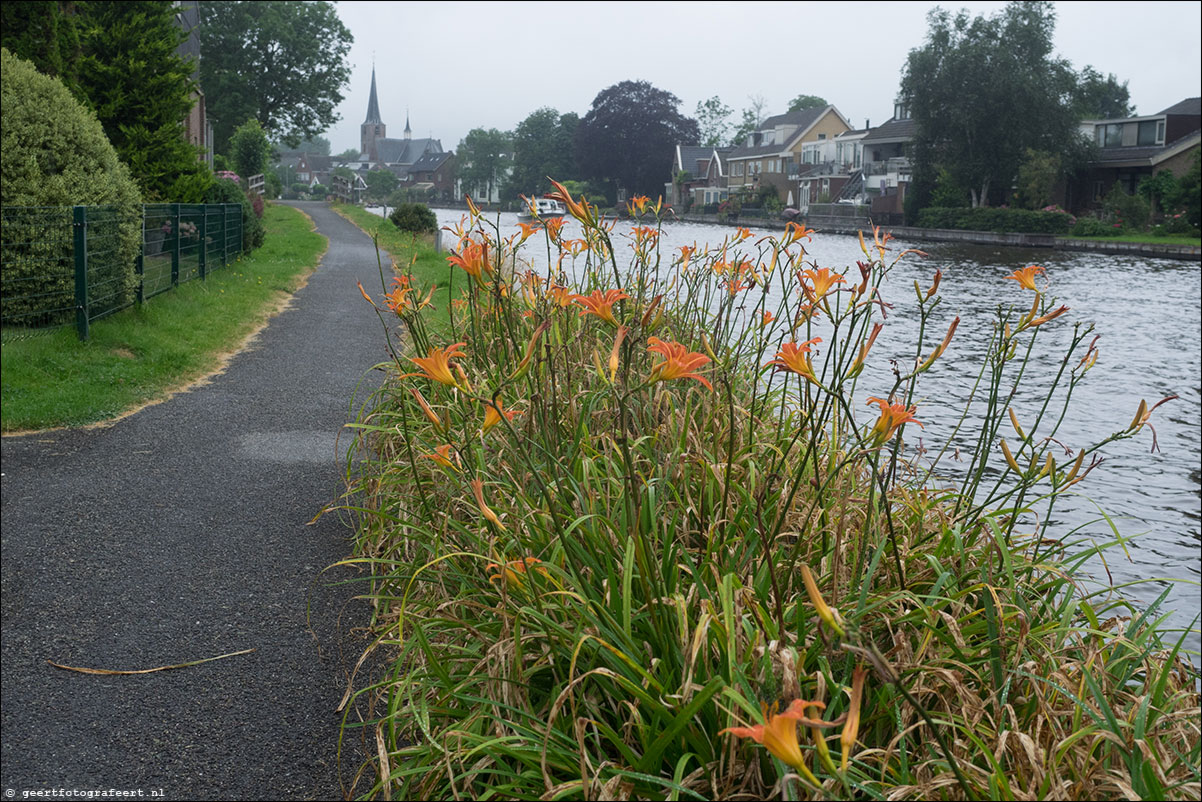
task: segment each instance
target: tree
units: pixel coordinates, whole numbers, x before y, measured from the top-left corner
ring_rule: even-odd
[[[787,111],[792,112],[804,110],[812,108],[823,108],[830,104],[824,99],[815,95],[799,94],[788,105]]]
[[[326,137],[316,135],[301,141],[293,146],[288,146],[287,143],[280,143],[280,149],[282,152],[330,155],[331,147],[330,141]],[[357,149],[354,155],[358,155]]]
[[[244,180],[264,172],[271,157],[271,148],[266,135],[257,119],[249,119],[235,130],[229,142],[229,154],[235,166],[235,170]]]
[[[61,76],[76,98],[96,114],[108,138],[148,200],[197,202],[202,198],[211,175],[200,161],[198,150],[185,141],[184,121],[195,102],[192,62],[180,56],[177,49],[187,36],[176,22],[176,7],[167,0],[132,3],[95,0],[70,4],[39,2],[9,2],[0,6],[3,17],[3,42],[18,54],[27,54],[42,73]]]
[[[714,147],[725,145],[728,141],[728,137],[731,127],[728,119],[733,112],[732,108],[725,105],[716,94],[706,101],[698,102],[695,113],[699,128],[699,144]]]
[[[62,4],[40,0],[10,0],[0,4],[0,44],[14,55],[32,63],[39,73],[58,78],[79,99],[76,77],[80,46],[75,14],[63,14]]]
[[[901,92],[917,124],[913,167],[916,183],[932,184],[931,177],[941,165],[970,189],[973,207],[989,205],[991,189],[1007,195],[1029,148],[1056,154],[1078,146],[1077,122],[1071,101],[1078,81],[1068,62],[1051,55],[1055,16],[1051,2],[1012,2],[994,16],[970,18],[966,10],[954,17],[939,7],[927,14],[930,26],[925,45],[911,51],[903,71]]]
[[[352,161],[357,159],[361,152],[359,148],[350,148],[332,157],[336,161]]]
[[[367,187],[365,195],[369,201],[384,202],[398,186],[399,180],[395,174],[388,170],[382,169],[373,169],[364,174],[364,180]]]
[[[503,195],[512,200],[520,194],[538,195],[550,190],[548,177],[561,181],[574,177],[577,173],[573,145],[575,130],[580,118],[574,113],[561,114],[553,108],[545,107],[533,112],[517,125],[512,136],[512,172],[504,184]]]
[[[748,98],[751,105],[742,110],[740,123],[731,136],[730,143],[735,146],[742,145],[750,134],[754,132],[764,120],[764,110],[767,101],[760,95],[753,95]]]
[[[1130,102],[1129,92],[1126,81],[1119,83],[1115,75],[1109,74],[1104,77],[1091,66],[1087,65],[1080,73],[1074,96],[1075,113],[1079,119],[1115,119],[1128,117],[1134,115],[1135,107]]]
[[[699,141],[698,122],[679,114],[679,98],[644,81],[624,81],[600,92],[594,100],[591,109],[581,121],[577,132],[576,147],[579,166],[586,177],[612,180],[631,193],[655,197],[663,194],[664,185],[671,179],[672,154],[677,143]]]
[[[1025,159],[1019,168],[1016,181],[1018,204],[1024,208],[1035,210],[1044,208],[1051,202],[1055,186],[1062,173],[1060,155],[1028,148]]]
[[[335,111],[351,73],[345,59],[353,39],[330,2],[254,2],[250,0],[204,0],[200,3],[201,83],[205,91],[208,114],[213,123],[216,150],[224,150],[235,126],[253,116],[272,137],[291,145],[328,129],[339,118]]]
[[[210,178],[208,169],[200,160],[200,150],[185,140],[185,121],[196,100],[192,61],[182,58],[176,50],[188,37],[176,22],[176,7],[168,0],[149,2],[91,2],[79,4],[78,26],[81,49],[77,80],[82,99],[94,110],[109,139],[149,199],[200,203]]]
[[[494,128],[488,129],[477,128],[471,130],[459,144],[457,155],[457,173],[465,193],[478,195],[483,199],[491,198],[506,175],[506,169],[510,163],[511,135]]]

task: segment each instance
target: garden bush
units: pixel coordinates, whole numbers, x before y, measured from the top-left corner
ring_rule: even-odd
[[[389,216],[389,220],[401,231],[420,234],[433,233],[439,229],[436,215],[427,205],[419,203],[401,203]]]
[[[90,257],[89,279],[110,289],[105,307],[118,308],[132,301],[136,285],[135,267],[141,239],[141,196],[126,166],[121,163],[94,115],[82,106],[58,80],[38,73],[30,63],[0,48],[0,84],[2,95],[0,202],[12,214],[12,207],[68,207],[76,205],[112,207],[116,223],[111,245]],[[66,321],[39,317],[43,311],[74,307],[73,263],[70,230],[33,232],[6,222],[0,234],[3,239],[3,316],[6,321],[21,320],[31,325],[51,325]],[[92,314],[103,314],[106,309],[95,308]]]
[[[259,216],[255,211],[253,202],[241,188],[238,182],[229,177],[219,177],[211,185],[205,197],[204,203],[238,203],[242,206],[243,238],[243,250],[248,252],[262,245],[265,237],[265,230]]]
[[[1094,216],[1081,216],[1069,233],[1073,236],[1094,237],[1117,236],[1122,233],[1121,226],[1101,219]]]

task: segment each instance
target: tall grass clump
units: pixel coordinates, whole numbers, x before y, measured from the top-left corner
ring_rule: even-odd
[[[756,240],[743,228],[719,244],[660,252],[659,206],[637,197],[629,210],[639,223],[626,233],[556,185],[583,233],[572,239],[558,219],[504,231],[474,208],[453,234],[450,335],[432,335],[424,324],[428,293],[410,274],[397,277],[384,295],[363,292],[380,313],[392,354],[387,379],[355,425],[363,453],[346,499],[359,513],[356,563],[369,567],[377,651],[388,657],[385,674],[352,690],[375,702],[374,718],[346,723],[345,737],[361,737],[376,757],[364,770],[375,798],[666,799],[695,798],[1199,798],[1199,713],[1195,674],[1160,628],[1159,604],[1141,612],[1119,597],[1086,589],[1074,576],[1098,548],[1051,528],[1057,499],[1088,477],[1106,443],[1142,434],[1155,408],[1141,401],[1128,428],[1088,444],[1056,441],[1073,392],[1098,358],[1089,326],[1069,324],[1034,266],[1014,273],[1014,303],[996,311],[991,340],[963,415],[948,424],[947,446],[913,447],[914,428],[932,424],[919,401],[922,375],[942,369],[960,321],[935,323],[940,275],[912,289],[891,287],[888,235],[861,241],[864,259],[843,273],[805,260],[811,232],[797,226]],[[1055,379],[1033,392],[1022,383],[1037,338],[1065,342]],[[914,306],[918,333],[903,356],[876,342],[904,303]],[[973,443],[953,477],[938,466],[953,442]],[[549,275],[526,269],[524,247],[546,251]],[[874,398],[861,388],[871,374],[889,385]]]

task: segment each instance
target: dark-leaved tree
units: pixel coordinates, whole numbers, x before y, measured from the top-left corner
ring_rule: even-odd
[[[520,195],[538,195],[551,190],[548,178],[562,181],[577,178],[574,150],[574,136],[580,118],[574,113],[561,114],[553,108],[545,107],[533,112],[518,124],[512,135],[513,164],[511,174],[505,183],[503,194],[507,199],[515,199]]]
[[[585,177],[613,181],[630,193],[656,197],[663,194],[665,184],[670,181],[674,146],[679,143],[696,143],[700,137],[698,123],[677,111],[681,101],[672,93],[658,89],[644,81],[624,81],[600,92],[577,129],[576,150],[578,164]]]
[[[791,112],[804,110],[812,108],[821,108],[829,105],[827,101],[820,96],[805,94],[800,94],[791,100],[786,111]]]
[[[510,160],[511,144],[511,134],[494,129],[475,128],[471,130],[459,144],[456,156],[456,168],[463,192],[481,200],[490,200],[504,178]]]
[[[335,112],[351,72],[345,58],[354,39],[329,1],[298,2],[235,0],[204,0],[200,3],[201,83],[205,92],[209,117],[213,123],[216,150],[223,153],[236,125],[255,117],[272,138],[291,146],[328,129],[339,118]]]
[[[1076,115],[1082,119],[1113,119],[1124,118],[1134,115],[1135,107],[1131,104],[1126,80],[1120,83],[1115,75],[1111,74],[1104,76],[1088,64],[1080,73],[1074,97]]]

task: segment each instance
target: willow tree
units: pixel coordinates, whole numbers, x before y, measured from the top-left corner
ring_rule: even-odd
[[[1070,64],[1052,53],[1055,13],[1051,2],[1011,2],[999,14],[971,17],[963,10],[954,16],[940,7],[928,13],[929,29],[924,46],[911,51],[902,73],[901,94],[918,126],[914,146],[915,183],[924,186],[941,167],[970,192],[973,207],[989,205],[990,195],[1008,192],[1029,150],[1067,154],[1080,149],[1075,107],[1078,79]]]

